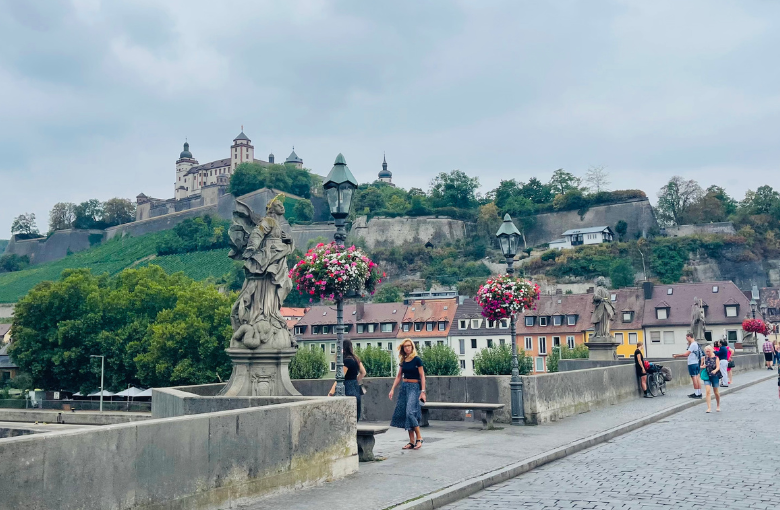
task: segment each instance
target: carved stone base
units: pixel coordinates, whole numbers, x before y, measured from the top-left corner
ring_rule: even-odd
[[[294,348],[274,350],[263,349],[253,350],[228,348],[226,351],[233,363],[233,369],[230,379],[219,395],[224,396],[282,396],[301,395],[291,383],[288,368],[290,360],[297,352]]]
[[[607,337],[592,337],[586,344],[589,350],[589,359],[594,360],[612,360],[616,359],[616,349],[621,343],[615,341],[614,337],[611,336]]]
[[[758,353],[758,336],[752,333],[745,332],[741,343],[742,345],[742,353]]]

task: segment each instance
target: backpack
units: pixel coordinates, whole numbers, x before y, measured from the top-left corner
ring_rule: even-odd
[[[704,356],[704,352],[699,344],[697,342],[697,349],[696,353],[699,366],[701,365],[701,362]]]

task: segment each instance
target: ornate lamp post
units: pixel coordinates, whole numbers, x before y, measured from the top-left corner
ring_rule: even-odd
[[[330,172],[323,185],[331,213],[335,221],[336,231],[334,238],[337,244],[341,245],[346,241],[345,220],[349,215],[354,192],[357,188],[358,184],[348,167],[343,155],[339,153]],[[344,330],[343,313],[343,298],[339,296],[336,300],[337,312],[337,324],[336,329],[337,337],[336,360],[336,372],[335,376],[337,381],[335,395],[340,396],[345,396],[343,365],[343,334]]]
[[[519,374],[519,369],[517,347],[515,315],[511,313],[510,318],[510,329],[512,348],[512,371],[510,383],[511,397],[511,421],[512,425],[519,425],[524,424],[523,384]],[[507,274],[512,275],[514,271],[513,265],[515,256],[518,250],[521,235],[512,220],[509,214],[506,214],[502,224],[496,234],[507,265]]]

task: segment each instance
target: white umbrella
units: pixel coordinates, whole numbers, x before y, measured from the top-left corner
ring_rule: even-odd
[[[98,391],[87,395],[89,397],[99,397],[101,393],[102,392]],[[105,397],[112,396],[115,394],[109,391],[105,390],[103,392],[103,396]]]
[[[135,395],[135,397],[152,397],[152,388],[145,390]]]
[[[114,396],[125,397],[135,397],[137,396],[145,390],[143,390],[135,387],[131,387],[124,390],[115,394]]]

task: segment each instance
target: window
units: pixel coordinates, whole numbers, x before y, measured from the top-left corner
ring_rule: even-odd
[[[344,327],[344,333],[349,333],[349,332],[351,329],[352,325],[350,324],[346,324],[342,327]],[[335,333],[335,330],[334,331]]]
[[[330,334],[331,331],[330,326],[322,326],[322,333],[325,334]]]
[[[381,332],[388,333],[393,331],[393,324],[391,323],[382,323],[381,326]]]
[[[737,317],[738,312],[738,308],[737,305],[726,305],[725,309],[727,318],[728,317]]]
[[[487,320],[486,327],[490,329],[492,329],[496,327],[496,321]]]
[[[416,331],[418,332],[422,330],[422,323],[416,322],[418,323],[414,323],[414,331]]]
[[[482,319],[472,319],[471,322],[471,328],[473,329],[477,329],[481,327],[481,325]]]
[[[672,331],[664,331],[663,334],[663,338],[664,344],[674,344],[674,332]]]
[[[560,337],[556,336],[554,336],[553,338],[552,336],[553,346],[554,347],[560,347]]]
[[[487,339],[487,347],[489,348],[493,347],[493,340],[491,339]]]
[[[568,316],[567,317],[567,325],[572,326],[576,325],[577,317],[576,315],[570,315]]]
[[[465,339],[459,339],[459,351],[460,355],[465,355]]]
[[[472,349],[476,349],[477,347],[477,339],[471,339],[471,347]]]
[[[427,341],[425,341],[425,347],[430,348],[432,344],[433,343],[429,340]]]
[[[434,322],[427,322],[426,325],[426,331],[433,331]]]
[[[335,343],[331,343],[330,346],[330,352],[331,354],[335,354],[336,352],[336,345]]]
[[[538,372],[544,372],[545,370],[545,358],[541,357],[536,357],[535,360],[535,371]]]
[[[637,343],[638,338],[637,333],[630,333],[629,332],[628,337],[629,344],[634,345],[638,344]]]
[[[553,319],[553,325],[556,326],[561,326],[563,317],[561,316],[554,316]]]
[[[460,360],[460,365],[461,369],[465,369],[466,368],[465,361],[466,360]]]
[[[382,348],[382,342],[377,342],[377,348],[380,349]]]
[[[467,320],[462,319],[458,321],[459,324],[458,329],[465,330],[463,329],[467,329]]]
[[[656,343],[660,343],[661,339],[661,333],[657,331],[652,331],[651,330],[650,335],[651,342]]]
[[[611,301],[614,302],[617,300],[617,294],[613,294],[615,293],[611,294]]]
[[[548,317],[539,317],[539,326],[547,326],[548,324]]]
[[[735,330],[728,330],[727,333],[727,339],[729,343],[734,343],[738,341],[737,331]]]
[[[446,322],[444,321],[440,321],[438,324],[438,330],[441,331],[445,331],[446,327]]]
[[[633,318],[633,311],[624,311],[622,314],[624,323],[628,323],[632,322]]]
[[[336,368],[336,362],[332,361],[330,363],[330,371],[335,372]]]
[[[509,319],[501,319],[499,328],[504,329],[510,328],[509,327],[510,324]]]
[[[540,337],[538,338],[539,346],[539,354],[543,355],[547,353],[546,346],[546,337]]]
[[[324,352],[326,351],[326,347],[324,343],[322,344],[320,344],[320,347],[323,353]]]
[[[525,324],[527,327],[531,327],[534,326],[534,317],[532,316],[526,316],[525,319]]]
[[[475,369],[475,360],[472,359],[472,370]]]
[[[387,350],[392,352],[393,348],[392,342],[388,342],[387,346]]]
[[[369,333],[373,333],[375,332],[376,324],[372,324],[367,324],[367,332]]]
[[[294,334],[297,335],[303,334],[304,328],[303,326],[295,326],[294,329]]]
[[[369,346],[370,348],[372,344],[369,342],[367,342],[366,345],[367,349]]]
[[[531,351],[533,348],[533,341],[532,337],[526,337],[524,338],[525,346],[525,350],[527,351]]]
[[[622,333],[614,333],[615,341],[621,344],[622,346],[624,338],[624,334]]]
[[[360,334],[365,332],[365,325],[363,324],[357,324],[357,333]]]
[[[574,336],[567,336],[567,345],[569,349],[574,349],[575,347],[575,340]]]
[[[673,293],[673,288],[668,288],[667,291],[667,295],[672,295]]]
[[[714,293],[718,293],[719,289],[719,286],[716,285],[712,287],[712,292]]]
[[[656,308],[656,311],[657,319],[662,320],[667,319],[668,317],[668,309],[664,308]]]
[[[406,332],[410,331],[410,327],[411,327],[410,323],[403,323],[403,331]]]
[[[355,343],[355,347],[358,349],[360,349],[361,348],[361,344],[359,343]]]
[[[499,340],[499,344],[501,345],[505,345],[505,340],[504,338],[500,338]]]
[[[320,334],[320,326],[312,326],[312,332],[311,330],[312,335],[315,335]]]

